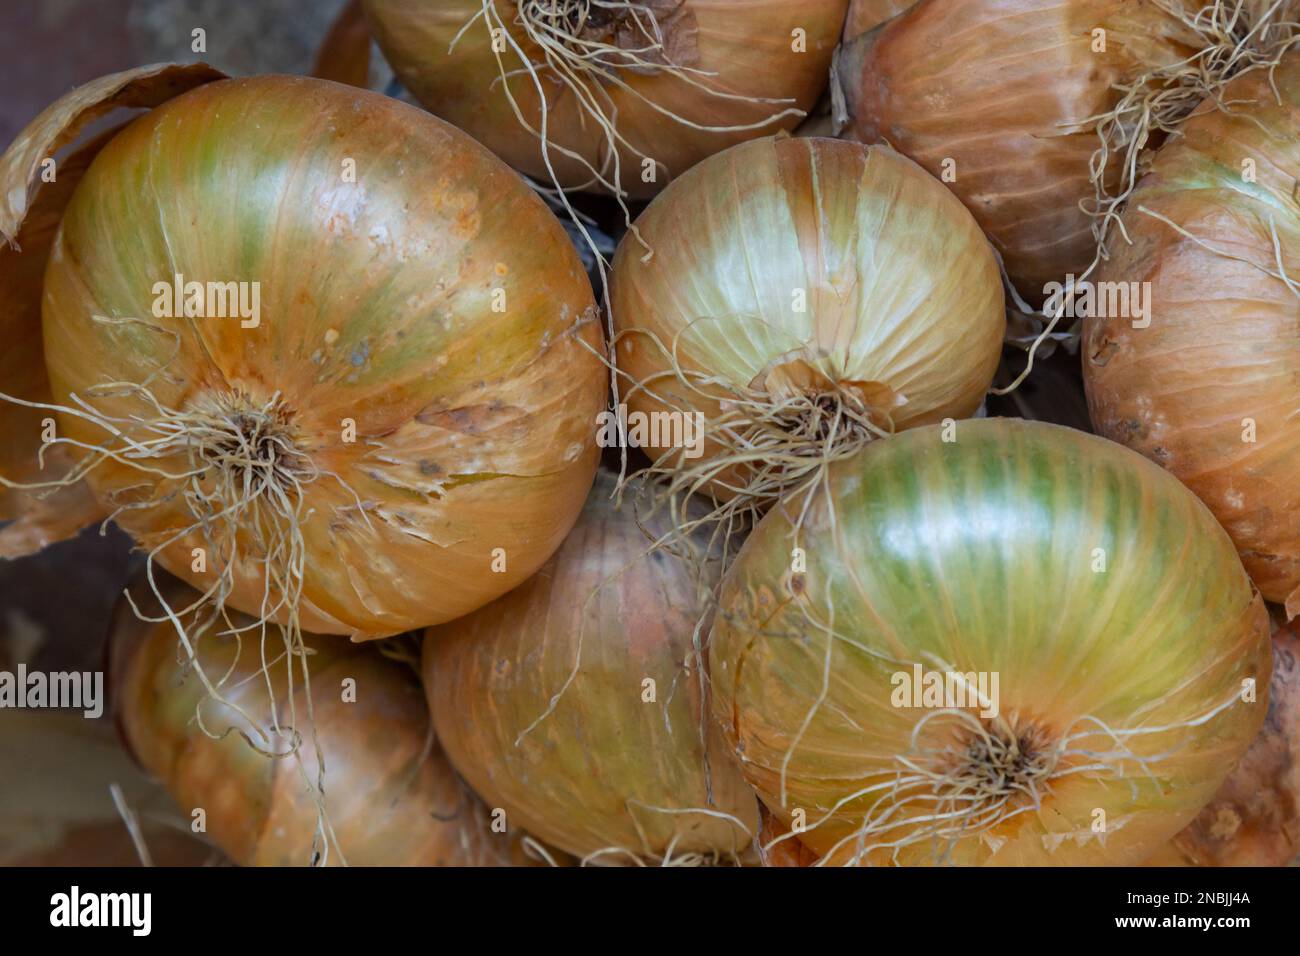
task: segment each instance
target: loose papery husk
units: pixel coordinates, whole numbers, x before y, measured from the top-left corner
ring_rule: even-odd
[[[44,361],[41,332],[42,285],[49,253],[64,212],[89,165],[118,129],[107,130],[65,157],[57,156],[88,124],[120,108],[154,107],[196,86],[223,78],[224,74],[204,64],[178,65],[158,64],[101,77],[61,98],[34,119],[0,158],[0,332],[5,344],[0,356],[0,390],[28,402],[47,403],[53,401]],[[0,558],[19,558],[68,537],[108,513],[84,483],[25,492],[0,482],[0,520],[11,522],[0,530]],[[67,448],[43,443],[48,411],[0,400],[0,478],[19,485],[41,484],[67,474],[73,465]],[[53,182],[44,181],[47,160],[55,160]]]
[[[1033,308],[1043,301],[1045,284],[1085,275],[1094,261],[1124,241],[1113,234],[1115,217],[1156,147],[1204,97],[1220,95],[1224,83],[1240,70],[1263,68],[1294,41],[1300,4],[1270,0],[1218,0],[1209,4],[1174,0],[921,0],[903,14],[845,46],[838,56],[837,82],[846,107],[844,135],[867,142],[888,142],[939,176],[948,160],[956,163],[950,187],[968,205],[1004,259],[1010,279]],[[1094,30],[1105,30],[1105,53],[1093,53]],[[1249,32],[1267,14],[1271,32]]]
[[[221,703],[210,697],[145,580],[134,581],[132,601],[119,603],[110,638],[110,686],[115,718],[132,755],[167,787],[190,823],[200,808],[207,837],[240,865],[483,866],[541,864],[526,851],[520,832],[493,832],[487,810],[456,775],[434,740],[418,681],[410,666],[388,659],[373,646],[360,647],[326,637],[304,636],[305,655],[286,659],[281,641],[245,616],[231,613],[228,623],[243,633],[207,634],[196,650],[203,667],[221,679]],[[180,607],[197,595],[175,579],[167,578],[159,588],[171,603]],[[136,607],[155,620],[142,621]]]
[[[700,455],[665,438],[645,444],[658,485],[644,486],[649,511],[665,505],[683,529],[705,522],[731,537],[779,499],[818,484],[828,466],[882,437],[923,424],[967,417],[978,411],[998,365],[1006,325],[1002,286],[995,257],[972,217],[941,184],[894,150],[828,139],[778,137],[751,141],[712,157],[685,173],[650,204],[615,255],[611,294],[621,401],[644,421],[703,421]],[[695,497],[718,505],[699,519],[686,512],[684,502]],[[803,312],[795,306],[795,292],[804,293]]]
[[[767,513],[724,578],[709,642],[713,710],[746,776],[768,809],[827,865],[1130,865],[1140,863],[1197,816],[1265,721],[1270,667],[1268,618],[1227,537],[1201,503],[1166,472],[1113,443],[1066,428],[1014,419],[959,421],[950,441],[941,427],[916,429],[875,444],[830,471],[825,492],[805,511],[796,502]],[[917,665],[928,671],[999,676],[994,715],[985,703],[909,707],[894,694]]]
[[[1098,433],[1130,446],[1174,473],[1209,506],[1236,544],[1247,569],[1266,599],[1284,604],[1293,618],[1300,609],[1300,426],[1295,414],[1300,388],[1300,213],[1295,196],[1299,152],[1300,53],[1291,53],[1271,75],[1262,71],[1238,78],[1225,92],[1232,109],[1202,108],[1184,125],[1182,135],[1159,151],[1152,169],[1134,194],[1121,222],[1132,244],[1119,244],[1097,280],[1146,288],[1149,326],[1138,328],[1127,314],[1092,318],[1086,321],[1083,370],[1093,424]],[[1255,183],[1243,179],[1249,163],[1256,170]]]
[[[1278,623],[1273,635],[1273,666],[1267,715],[1262,730],[1234,770],[1195,820],[1145,863],[1151,866],[1286,866],[1300,861],[1300,638],[1294,624]]]
[[[725,0],[520,0],[363,0],[377,42],[402,81],[427,108],[470,133],[513,166],[548,186],[587,189],[646,199],[704,157],[746,139],[794,127],[826,87],[828,66],[844,19],[847,0],[752,0],[740,6]],[[792,50],[794,29],[806,32],[806,53]],[[654,162],[654,180],[643,178],[642,159]],[[506,49],[493,52],[493,31],[500,31]],[[525,14],[535,26],[530,32],[520,25]],[[555,39],[545,50],[538,38]],[[576,22],[586,26],[571,36]]]
[[[530,581],[478,612],[426,632],[422,673],[436,730],[453,764],[491,807],[504,809],[508,821],[592,865],[686,865],[755,863],[754,840],[759,824],[757,803],[709,718],[700,640],[706,626],[707,592],[699,578],[717,577],[716,563],[701,576],[676,557],[653,546],[662,525],[642,531],[628,506],[615,508],[616,475],[602,470],[581,518],[560,550]],[[646,700],[647,681],[653,681],[653,700]]]

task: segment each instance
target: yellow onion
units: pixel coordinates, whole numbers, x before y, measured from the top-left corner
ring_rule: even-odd
[[[418,680],[410,667],[369,648],[309,635],[305,663],[289,666],[279,659],[265,671],[261,655],[281,652],[279,639],[261,645],[255,622],[242,615],[231,615],[233,627],[251,628],[240,635],[207,635],[197,651],[204,670],[223,677],[223,703],[212,699],[195,669],[180,651],[171,622],[144,622],[124,600],[119,604],[109,641],[114,714],[127,746],[145,770],[161,779],[190,822],[238,864],[266,866],[333,864],[404,866],[504,865],[525,860],[517,833],[495,833],[485,809],[459,780],[434,741]],[[180,606],[197,595],[170,577],[158,589],[168,602]],[[134,603],[158,614],[151,587],[141,578],[132,587]]]
[[[598,458],[591,425],[607,391],[591,285],[560,223],[511,170],[464,135],[424,112],[375,94],[304,77],[207,81],[136,119],[104,145],[71,198],[52,246],[43,289],[44,352],[59,417],[59,440],[80,454],[79,469],[116,519],[152,557],[220,603],[320,633],[375,637],[449,619],[481,605],[528,577],[559,544],[580,509]],[[2,160],[0,183],[32,183],[42,154],[105,102],[101,80],[52,106],[23,133]],[[153,76],[137,70],[108,79],[110,91]]]
[[[1204,500],[1236,543],[1246,568],[1267,600],[1285,602],[1289,616],[1300,612],[1300,426],[1295,414],[1300,388],[1300,214],[1294,203],[1295,176],[1300,176],[1299,124],[1294,112],[1300,101],[1300,55],[1292,55],[1272,74],[1252,73],[1231,84],[1225,94],[1237,104],[1229,111],[1204,109],[1187,122],[1182,136],[1162,149],[1122,220],[1132,244],[1121,244],[1098,278],[1145,294],[1147,318],[1113,315],[1091,317],[1086,324],[1084,372],[1093,423],[1098,432],[1139,451],[1173,472]]]
[[[1259,0],[1173,3],[1155,0],[921,0],[904,14],[841,50],[837,80],[848,106],[847,136],[866,142],[887,142],[945,180],[971,210],[1003,257],[1009,276],[1028,299],[1041,301],[1045,284],[1083,273],[1093,260],[1110,215],[1123,200],[1153,148],[1207,95],[1216,95],[1231,74],[1272,62],[1294,38],[1300,3]]]
[[[645,198],[709,154],[755,136],[793,128],[826,87],[828,67],[844,21],[847,0],[631,0],[362,0],[375,37],[398,77],[427,108],[469,133],[516,168],[535,178],[567,188],[598,188]]]
[[[1201,503],[1167,473],[1118,445],[1059,426],[1009,419],[987,419],[917,430],[869,446],[857,459],[834,466],[810,507],[772,509],[749,537],[722,584],[709,650],[714,711],[746,775],[770,810],[827,864],[1124,865],[1140,863],[1196,816],[1258,731],[1266,713],[1270,665],[1267,615],[1224,532]]]
[[[1300,639],[1293,624],[1282,624],[1273,633],[1273,666],[1268,709],[1263,729],[1223,785],[1194,821],[1147,861],[1147,865],[1176,866],[1285,866],[1300,859]]]
[[[758,826],[757,801],[739,774],[708,714],[696,630],[706,606],[694,572],[665,550],[653,550],[628,509],[616,510],[610,498],[616,484],[613,474],[600,472],[583,514],[558,552],[530,581],[477,612],[426,632],[422,673],[434,725],[452,763],[491,807],[504,809],[508,820],[555,846],[595,864],[733,862],[748,859]]]
[[[767,138],[731,148],[688,171],[652,202],[616,252],[610,290],[625,404],[644,421],[701,421],[704,444],[686,448],[663,428],[640,443],[681,488],[704,487],[739,506],[764,505],[816,478],[825,462],[853,454],[864,443],[889,432],[975,413],[996,371],[1005,325],[1002,288],[994,255],[972,218],[941,184],[893,150],[821,138]]]

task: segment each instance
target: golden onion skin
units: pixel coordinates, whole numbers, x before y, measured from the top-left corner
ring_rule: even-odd
[[[1131,200],[1122,222],[1132,244],[1119,243],[1098,281],[1148,283],[1149,327],[1135,329],[1130,316],[1097,317],[1086,321],[1083,366],[1091,416],[1096,431],[1145,454],[1175,474],[1205,502],[1236,543],[1246,568],[1267,600],[1286,603],[1290,616],[1300,610],[1300,424],[1295,413],[1300,396],[1300,297],[1279,277],[1273,235],[1275,227],[1287,276],[1300,279],[1300,220],[1292,190],[1300,170],[1296,108],[1300,100],[1300,59],[1289,55],[1272,75],[1282,102],[1275,102],[1267,72],[1248,74],[1232,82],[1223,95],[1238,104],[1229,112],[1201,110],[1186,122],[1183,135],[1163,148]],[[1254,183],[1242,179],[1248,161],[1257,171]],[[1156,217],[1172,221],[1191,238]]]
[[[949,442],[942,427],[917,430],[872,444],[857,458],[833,467],[796,543],[789,515],[773,509],[758,526],[724,580],[709,649],[715,714],[764,803],[788,827],[802,808],[808,820],[800,839],[831,863],[845,861],[831,850],[855,832],[878,794],[845,798],[906,769],[895,758],[911,753],[913,732],[926,710],[891,706],[891,675],[922,662],[926,669],[999,673],[999,714],[1039,753],[1070,732],[1090,731],[1072,746],[1098,753],[1115,745],[1083,718],[1097,718],[1114,730],[1171,727],[1223,710],[1195,726],[1124,738],[1132,753],[1148,759],[1149,778],[1130,760],[1118,775],[1110,768],[1054,776],[1042,786],[1041,809],[1002,819],[980,838],[966,835],[936,847],[925,840],[903,849],[897,862],[1009,865],[1124,865],[1139,863],[1196,816],[1256,734],[1265,716],[1270,665],[1267,615],[1225,534],[1202,505],[1165,472],[1111,442],[1057,426],[1014,419],[958,422]],[[1059,772],[1099,758],[1068,753],[1055,766]],[[806,573],[791,575],[794,544],[806,551]],[[1240,700],[1245,680],[1256,680],[1256,702]],[[1093,832],[1098,807],[1105,812],[1106,833]],[[876,851],[867,862],[890,862],[888,851]],[[966,743],[955,733],[950,743],[962,754]],[[825,628],[841,637],[832,647]]]
[[[110,639],[112,696],[116,721],[128,747],[142,767],[160,779],[187,817],[201,807],[208,837],[237,864],[253,866],[301,866],[311,864],[318,809],[306,781],[317,781],[316,739],[325,758],[325,806],[335,839],[325,863],[370,866],[442,866],[497,865],[525,861],[515,838],[491,832],[483,808],[466,789],[429,735],[429,720],[418,681],[408,666],[386,658],[374,649],[307,634],[314,724],[306,717],[307,697],[298,663],[290,696],[278,633],[273,628],[266,652],[272,663],[264,673],[256,629],[244,632],[241,650],[229,636],[208,635],[199,645],[199,661],[213,682],[227,676],[221,690],[226,700],[252,714],[261,730],[270,730],[274,715],[282,727],[295,726],[302,735],[301,760],[260,754],[241,734],[284,754],[288,741],[282,736],[270,744],[232,706],[212,700],[181,648],[171,623],[143,623],[123,600],[118,606]],[[159,588],[174,607],[190,603],[198,595],[172,578]],[[131,588],[140,606],[157,611],[148,585],[140,579]],[[195,720],[196,708],[211,734],[231,733],[218,740],[206,735]],[[344,701],[344,680],[354,680],[355,701]],[[250,626],[251,619],[233,614],[236,626]]]
[[[729,96],[777,99],[782,103],[757,103],[712,96],[678,76],[639,69],[618,69],[619,84],[585,81],[587,96],[600,101],[631,149],[620,147],[621,185],[632,197],[647,198],[701,159],[736,143],[798,125],[798,115],[764,122],[788,109],[810,110],[826,87],[828,68],[844,22],[848,0],[748,0],[742,5],[726,0],[648,0],[643,5],[657,15],[671,61],[679,67],[713,74],[692,76],[696,83]],[[512,47],[498,57],[482,18],[471,25],[450,49],[464,26],[481,12],[485,0],[363,0],[375,38],[398,77],[425,107],[470,134],[521,172],[550,184],[552,170],[565,188],[588,184],[592,173],[560,150],[571,150],[600,170],[610,150],[596,120],[578,108],[578,97],[545,68],[538,71],[547,94],[547,125],[551,168],[547,167],[538,137],[521,125],[500,82],[501,69],[520,72],[509,80],[509,92],[533,130],[542,128],[539,88]],[[516,23],[515,0],[493,0],[509,34],[534,64],[545,60]],[[643,181],[641,155],[661,163],[653,182]],[[745,130],[698,129],[665,115],[672,112],[698,127],[758,127]],[[805,52],[794,51],[792,31],[805,30]]]
[[[210,83],[137,119],[101,151],[71,201],[51,253],[43,304],[45,354],[57,400],[106,382],[148,382],[162,403],[184,410],[205,397],[243,392],[262,403],[278,392],[287,406],[294,442],[325,475],[304,488],[302,505],[306,560],[301,625],[316,632],[379,636],[459,616],[525,580],[557,547],[579,511],[597,462],[593,423],[607,392],[589,279],[558,221],[513,172],[464,135],[425,113],[376,94],[307,78],[263,77]],[[252,329],[230,318],[154,319],[154,284],[178,273],[188,280],[260,282],[262,322]],[[153,549],[195,521],[178,494],[154,507],[120,513],[117,520],[146,548]],[[158,491],[154,476],[110,462],[91,474],[96,493],[119,503]],[[231,605],[250,612],[262,606],[263,568],[254,555],[239,562]],[[160,553],[163,565],[198,585],[213,575],[192,571],[192,550],[206,541],[189,532]],[[92,401],[102,413],[123,417],[143,410],[136,398],[107,396]],[[101,442],[105,432],[65,415],[62,432],[86,443]],[[95,316],[142,318],[161,329],[96,322]],[[151,465],[184,472],[185,455]],[[497,548],[505,549],[505,573],[490,571]],[[248,528],[241,526],[241,553],[249,555]],[[493,311],[495,290],[502,290],[504,310]],[[347,419],[355,423],[355,442],[345,434]]]
[[[844,39],[854,39],[910,8],[916,0],[850,0],[843,33]]]
[[[93,158],[113,131],[108,132],[67,157],[57,168],[57,179],[41,188],[25,214],[13,246],[0,240],[0,337],[5,345],[0,351],[0,391],[26,402],[49,403],[53,398],[43,356],[41,313],[42,288],[45,269],[63,211]],[[69,536],[105,513],[85,484],[78,483],[47,497],[0,485],[0,521],[13,521],[0,531],[0,557],[15,558]],[[66,473],[73,462],[62,445],[45,448],[45,468],[41,468],[41,453],[49,411],[0,399],[0,477],[17,484],[32,485],[55,480]]]
[[[1193,821],[1145,864],[1159,866],[1285,866],[1300,860],[1300,641],[1293,623],[1280,625],[1273,633],[1273,667],[1267,715],[1262,731],[1211,801]]]
[[[1088,164],[1100,142],[1091,119],[1110,110],[1119,100],[1114,84],[1131,82],[1149,67],[1176,62],[1193,52],[1191,33],[1154,3],[1107,0],[923,0],[840,57],[840,78],[852,117],[843,135],[864,142],[886,142],[940,177],[948,160],[955,162],[949,187],[969,208],[1001,254],[1010,277],[1024,296],[1039,301],[1045,284],[1085,270],[1096,252],[1090,219],[1078,205],[1095,197]],[[1092,52],[1094,29],[1106,30],[1106,53]],[[1112,184],[1118,171],[1112,160],[1107,181]]]
[[[896,429],[971,415],[978,409],[998,364],[1005,325],[1002,285],[993,253],[971,217],[945,188],[909,160],[888,149],[819,138],[765,138],[733,148],[698,165],[668,187],[637,220],[637,231],[654,253],[648,260],[635,232],[625,236],[615,256],[611,294],[619,366],[629,382],[646,382],[672,406],[699,409],[709,421],[720,415],[719,406],[682,385],[651,335],[669,347],[676,337],[681,368],[719,376],[742,389],[779,366],[798,360],[829,380],[904,398],[907,403],[891,410]],[[669,409],[645,391],[628,389],[628,408],[648,415]],[[806,312],[792,308],[796,289],[806,294]],[[717,452],[705,436],[704,459]],[[670,449],[650,445],[654,458]]]
[[[650,544],[627,507],[616,511],[609,498],[615,487],[614,475],[601,471],[580,520],[557,553],[532,580],[474,614],[427,631],[423,664],[424,683],[438,736],[453,764],[490,806],[505,808],[508,819],[552,845],[595,863],[616,864],[696,853],[723,861],[747,857],[759,825],[757,801],[728,754],[701,698],[700,673],[690,664],[693,631],[703,611],[694,576],[682,562],[662,551],[647,556]],[[707,814],[663,812],[699,809],[729,815],[735,822]],[[646,679],[654,681],[654,701],[644,701]],[[558,693],[554,710],[542,718]]]

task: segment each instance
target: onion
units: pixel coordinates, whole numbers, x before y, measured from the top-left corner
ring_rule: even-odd
[[[152,559],[200,587],[208,600],[307,630],[371,638],[453,618],[485,603],[531,575],[560,543],[580,509],[598,458],[592,425],[608,391],[590,283],[560,223],[513,172],[464,135],[425,113],[382,96],[311,78],[263,77],[206,83],[139,117],[104,146],[72,197],[52,248],[44,283],[44,350],[59,416],[59,441],[81,454],[78,471]],[[69,95],[30,126],[5,156],[3,182],[29,183],[47,149],[102,105],[102,82]],[[207,292],[204,317],[170,317],[194,302],[169,293],[180,280]],[[139,72],[110,80],[109,90],[143,82]]]
[[[1107,0],[920,0],[909,11],[840,51],[838,81],[848,108],[847,136],[866,142],[886,141],[947,182],[972,211],[1001,254],[1010,277],[1025,297],[1041,302],[1045,284],[1085,273],[1153,148],[1206,96],[1217,96],[1233,74],[1270,65],[1295,41],[1300,3],[1259,0],[1176,3]]]
[[[558,552],[533,579],[482,610],[427,632],[422,673],[436,731],[453,764],[490,806],[504,808],[508,819],[553,845],[593,863],[644,863],[733,862],[747,858],[758,826],[757,803],[729,756],[708,714],[695,638],[704,606],[694,573],[682,561],[650,546],[630,513],[613,507],[614,476],[601,472],[581,518]]]
[[[307,863],[367,865],[498,865],[524,861],[519,835],[492,833],[486,810],[461,783],[434,742],[419,685],[411,669],[368,648],[309,636],[310,654],[304,665],[263,667],[262,655],[272,651],[269,640],[259,648],[255,621],[233,614],[231,625],[248,629],[241,637],[209,636],[197,651],[205,671],[224,676],[223,703],[212,700],[190,663],[178,654],[176,636],[169,621],[146,623],[123,601],[116,612],[110,647],[114,714],[129,749],[145,769],[160,778],[194,826],[201,821],[208,838],[240,865],[303,865]],[[193,592],[170,577],[158,589],[172,605],[193,601]],[[149,584],[141,578],[133,584],[134,603],[157,611]]]
[[[1240,866],[1283,866],[1300,859],[1300,638],[1293,625],[1282,625],[1273,633],[1273,667],[1267,715],[1262,731],[1223,785],[1194,821],[1147,861],[1147,865]]]
[[[851,456],[867,442],[890,432],[976,412],[998,364],[1005,322],[998,264],[974,221],[949,192],[910,161],[889,150],[826,139],[768,138],[734,147],[688,171],[651,204],[616,252],[611,294],[618,366],[630,385],[623,394],[631,413],[678,427],[642,442],[677,491],[706,487],[735,511],[765,505],[817,479],[828,462]],[[698,413],[706,442],[693,448],[678,440]]]
[[[1086,324],[1084,372],[1092,418],[1098,432],[1138,450],[1173,472],[1204,500],[1235,542],[1247,569],[1266,599],[1285,603],[1290,617],[1300,613],[1300,489],[1295,480],[1300,464],[1300,423],[1294,414],[1300,395],[1300,287],[1300,217],[1292,198],[1300,157],[1294,145],[1300,128],[1294,112],[1300,101],[1300,54],[1288,56],[1272,75],[1262,72],[1241,77],[1224,92],[1236,104],[1231,111],[1202,110],[1185,124],[1183,135],[1160,151],[1149,175],[1135,193],[1122,223],[1133,244],[1120,245],[1098,282],[1147,283],[1148,327],[1125,316],[1093,317]]]
[[[1197,815],[1258,731],[1265,715],[1270,668],[1267,615],[1224,532],[1197,499],[1165,472],[1115,444],[1059,426],[1008,419],[986,419],[914,431],[875,444],[829,472],[825,491],[807,508],[772,509],[750,536],[722,584],[709,650],[714,712],[763,803],[826,863],[1127,865],[1140,862]]]
[[[819,859],[811,850],[797,839],[791,831],[766,809],[761,809],[762,822],[759,837],[762,865],[768,867],[792,868],[797,867],[808,867],[816,865]]]
[[[793,128],[826,87],[828,67],[844,21],[847,0],[629,0],[363,0],[375,37],[398,77],[427,108],[468,132],[513,166],[531,176],[565,188],[592,188],[640,197],[651,197],[670,179],[716,151],[755,136]]]

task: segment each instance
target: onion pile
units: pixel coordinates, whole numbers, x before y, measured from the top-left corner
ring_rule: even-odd
[[[1284,866],[1300,860],[1300,639],[1293,625],[1283,624],[1273,634],[1273,667],[1267,715],[1263,729],[1235,769],[1195,820],[1146,863],[1152,865],[1233,866]]]
[[[706,156],[749,138],[794,127],[826,87],[828,67],[844,21],[847,0],[630,0],[363,0],[377,42],[399,78],[428,109],[466,131],[519,170],[549,184],[646,198]]]
[[[1229,111],[1203,109],[1187,122],[1182,136],[1161,150],[1121,221],[1132,243],[1119,246],[1098,280],[1148,288],[1149,324],[1135,323],[1125,316],[1095,317],[1086,323],[1084,371],[1092,419],[1097,432],[1138,450],[1173,472],[1204,500],[1236,543],[1248,571],[1267,600],[1285,602],[1288,615],[1300,613],[1300,426],[1295,414],[1300,395],[1300,216],[1293,189],[1300,170],[1296,108],[1300,101],[1300,55],[1289,55],[1274,73],[1244,75],[1224,92],[1237,104]]]
[[[847,105],[845,135],[867,142],[887,142],[945,180],[972,211],[1004,259],[1007,272],[1025,297],[1041,302],[1046,284],[1087,273],[1106,235],[1153,149],[1206,97],[1218,97],[1227,79],[1246,71],[1266,69],[1297,39],[1300,2],[1261,0],[1174,3],[1170,0],[922,0],[884,27],[845,46],[838,58],[838,82]]]
[[[393,99],[315,79],[263,77],[207,82],[142,115],[106,143],[73,194],[52,245],[43,286],[44,353],[59,421],[57,441],[79,456],[68,483],[83,476],[112,515],[159,564],[200,587],[205,599],[298,628],[368,639],[446,620],[480,606],[530,576],[559,544],[580,509],[598,458],[592,424],[607,392],[593,294],[575,250],[553,215],[511,170],[456,129]],[[73,92],[39,116],[5,155],[0,168],[11,206],[4,234],[12,235],[43,157],[88,119],[142,89],[174,95],[193,75],[180,68],[119,74]]]
[[[203,669],[224,677],[221,703],[210,697],[191,662],[178,655],[176,636],[169,621],[147,623],[122,601],[110,637],[112,689],[116,721],[137,761],[166,785],[194,827],[240,865],[338,864],[400,866],[506,865],[528,862],[518,832],[495,832],[485,807],[465,788],[434,743],[419,684],[410,668],[374,651],[334,639],[309,637],[309,684],[288,681],[286,668],[264,669],[263,655],[279,651],[279,641],[259,641],[256,623],[243,615],[232,615],[232,626],[246,629],[242,635],[209,636],[196,650]],[[158,587],[170,604],[181,605],[195,595],[170,577]],[[133,585],[134,604],[158,612],[150,586],[142,578]]]
[[[1260,728],[1266,711],[1270,666],[1267,616],[1226,535],[1196,498],[1163,470],[1109,442],[1061,427],[1009,419],[959,422],[948,441],[942,428],[919,429],[875,444],[829,472],[826,491],[807,508],[772,509],[746,542],[722,586],[709,648],[714,710],[750,782],[771,811],[827,864],[1138,864],[1195,817]]]
[[[615,476],[601,471],[581,518],[558,552],[532,580],[476,613],[427,631],[422,672],[437,734],[456,768],[491,807],[505,808],[507,819],[561,849],[595,864],[737,862],[748,860],[758,827],[757,805],[708,715],[698,644],[705,601],[696,576],[683,561],[651,547],[629,511],[612,506]]]
[[[851,455],[875,438],[910,427],[970,415],[979,408],[998,363],[1005,324],[1002,289],[995,258],[972,218],[941,184],[892,150],[818,138],[768,138],[737,146],[694,167],[654,200],[619,247],[614,262],[611,296],[623,398],[631,412],[665,425],[643,443],[675,493],[707,489],[734,513],[763,507],[818,480],[828,463]]]

